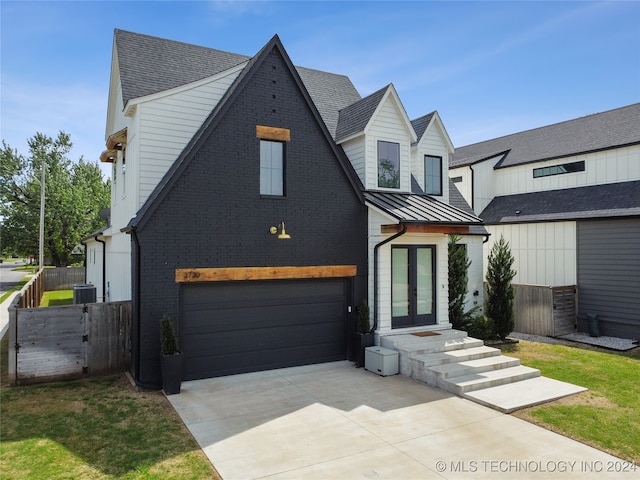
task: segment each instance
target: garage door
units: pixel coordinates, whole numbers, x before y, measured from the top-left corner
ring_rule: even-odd
[[[181,289],[181,348],[184,352],[185,368],[185,380],[195,379],[346,359],[347,344],[346,335],[346,304],[348,281],[342,278],[324,279],[282,280],[210,283],[183,285]]]

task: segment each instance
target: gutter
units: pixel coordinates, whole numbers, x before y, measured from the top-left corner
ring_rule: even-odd
[[[380,247],[405,234],[407,230],[407,223],[401,223],[402,227],[401,231],[375,245],[374,250],[374,322],[372,327],[370,333],[374,332],[377,329],[379,316],[378,287],[378,283],[379,257],[378,252]]]
[[[96,242],[100,242],[103,246],[102,261],[102,298],[103,302],[106,302],[105,290],[106,286],[106,242],[97,238],[100,236],[97,234],[93,237]],[[86,243],[85,248],[86,250]]]

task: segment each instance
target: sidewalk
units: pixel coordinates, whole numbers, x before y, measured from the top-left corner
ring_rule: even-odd
[[[0,304],[0,340],[8,330],[9,318],[8,309],[14,299],[19,292],[17,291],[11,294],[7,299]]]

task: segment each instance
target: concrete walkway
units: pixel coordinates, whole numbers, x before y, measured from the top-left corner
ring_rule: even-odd
[[[243,479],[404,479],[457,479],[461,478],[548,479],[578,478],[582,479],[635,478],[638,472],[607,473],[607,468],[625,465],[620,460],[603,452],[521,420],[402,376],[381,377],[345,361],[194,381],[183,383],[181,394],[168,396],[170,401],[224,480]]]

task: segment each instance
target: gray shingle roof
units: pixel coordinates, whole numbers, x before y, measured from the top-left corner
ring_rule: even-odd
[[[640,143],[640,103],[559,123],[457,148],[450,164],[450,168],[473,164],[502,152],[508,151],[507,155],[495,168],[501,168],[544,160],[558,158],[633,144]]]
[[[403,223],[426,223],[462,225],[481,224],[482,220],[472,213],[465,212],[453,206],[437,200],[427,195],[373,191],[364,191],[365,201],[390,215]]]
[[[341,110],[340,109],[335,138],[337,142],[353,134],[364,131],[365,128],[383,97],[392,84],[390,84]]]
[[[219,50],[146,35],[115,29],[115,43],[118,59],[124,104],[132,99],[178,87],[217,74],[248,61],[251,57]],[[295,67],[331,134],[335,135],[339,110],[357,101],[361,98],[349,78],[345,76],[301,67]]]
[[[627,216],[640,216],[640,181],[625,182],[530,193],[514,195],[495,197],[483,211],[480,215],[487,224],[514,223],[549,221]]]
[[[435,112],[435,111],[416,119],[412,120],[411,123],[413,127],[417,137],[417,142],[419,142],[422,136],[426,130],[431,121]]]
[[[464,198],[451,179],[449,179],[449,204],[467,213],[475,215],[475,213],[471,207]],[[471,225],[469,233],[473,235],[486,235],[489,233],[484,226],[480,225]]]

